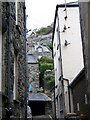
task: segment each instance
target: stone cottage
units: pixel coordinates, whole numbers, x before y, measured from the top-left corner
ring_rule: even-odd
[[[2,115],[0,117],[8,119],[11,118],[25,118],[26,116],[26,81],[27,77],[26,72],[26,46],[25,27],[25,2],[20,2],[14,1],[16,2],[0,2],[0,8],[2,16],[2,26],[0,29],[0,102],[0,113],[2,113]]]
[[[52,51],[49,47],[50,44],[51,46],[52,42],[52,33],[50,33],[46,35],[42,35],[33,37],[31,36],[27,38],[27,52],[31,51],[29,50],[33,51],[33,52],[37,58],[39,57],[40,58],[42,56],[46,56],[50,58],[52,58]]]

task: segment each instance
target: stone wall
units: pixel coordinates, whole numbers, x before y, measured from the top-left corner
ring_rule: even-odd
[[[18,25],[16,25],[16,18],[15,13],[16,15],[15,3],[13,2],[10,3],[6,2],[2,2],[2,17],[4,21],[2,22],[6,23],[5,29],[2,35],[2,71],[2,92],[3,96],[2,97],[3,101],[2,105],[3,111],[3,115],[2,117],[4,118],[6,114],[5,108],[7,108],[11,107],[12,109],[12,118],[20,118],[18,117],[24,118],[25,116],[25,108],[26,92],[25,94],[26,86],[26,81],[25,83],[26,77],[26,50],[25,45],[26,47],[25,30],[25,13],[24,15],[25,7],[25,3],[23,2],[19,2],[18,5]],[[16,62],[17,66],[16,73],[15,73],[17,77],[16,86],[16,92],[17,94],[15,100],[13,96],[14,96],[13,92],[14,86],[14,71],[14,61],[15,55],[17,60]]]
[[[33,90],[32,88],[33,91],[31,92],[34,92],[38,91],[39,87],[39,67],[38,63],[33,64],[29,64],[28,62],[28,80],[31,82],[32,86]]]
[[[79,0],[80,11],[81,25],[81,31],[82,35],[83,47],[84,58],[85,70],[86,76],[87,88],[88,102],[89,107],[88,114],[88,119],[90,119],[90,39],[89,41],[90,35],[90,28],[89,30],[90,26],[90,11],[89,13],[90,9],[90,1],[88,2],[82,2]]]
[[[45,105],[45,114],[47,115],[51,115],[52,113],[52,103],[50,102],[46,102]]]

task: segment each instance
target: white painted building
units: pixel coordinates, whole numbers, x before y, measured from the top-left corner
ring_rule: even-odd
[[[81,37],[80,23],[79,14],[79,10],[78,3],[69,3],[66,5],[57,5],[56,10],[54,23],[53,40],[53,51],[54,61],[55,79],[55,95],[57,103],[57,104],[56,108],[58,113],[57,114],[57,118],[63,118],[67,112],[70,112],[74,110],[72,109],[70,109],[70,103],[69,99],[70,95],[68,90],[68,86],[75,78],[83,68],[84,67],[83,60],[82,44]]]

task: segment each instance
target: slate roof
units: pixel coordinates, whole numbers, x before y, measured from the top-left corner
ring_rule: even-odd
[[[30,63],[37,63],[38,62],[36,57],[32,54],[28,54],[27,57],[27,62]]]
[[[29,101],[45,101],[46,102],[51,101],[51,98],[46,95],[47,94],[41,93],[30,93],[29,96]]]
[[[35,49],[37,50],[38,48],[42,48],[43,50],[43,52],[51,52],[51,50],[48,46],[40,45],[35,45]]]

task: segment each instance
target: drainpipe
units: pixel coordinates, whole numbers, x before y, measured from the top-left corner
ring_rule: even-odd
[[[55,93],[55,86],[54,88],[54,105],[55,115],[54,113],[55,117],[54,115],[55,118],[54,119],[56,120],[56,104]]]
[[[7,108],[5,108],[6,112],[6,116],[7,120],[9,120],[11,115],[11,110],[12,112],[11,108],[10,104],[11,106],[10,102],[11,104],[11,98],[10,85],[11,87],[10,78],[10,5],[11,4],[7,3],[8,8],[7,12],[8,24],[7,38],[7,42],[6,40],[7,44],[7,76],[6,81],[7,87],[7,91],[6,91],[8,99],[7,102]]]
[[[68,97],[69,101],[69,111],[71,114],[71,103],[70,92],[69,81],[68,82],[68,91],[69,99]]]
[[[27,57],[26,44],[26,9],[25,4],[23,8],[24,14],[24,24],[25,22],[24,26],[24,30],[25,44],[25,81],[26,85],[25,94],[26,92],[25,101],[25,120],[27,120],[27,103],[28,93],[28,89],[26,88],[28,88],[27,75]]]
[[[65,101],[64,90],[64,86],[63,73],[62,60],[61,45],[60,36],[60,31],[59,18],[58,14],[57,12],[58,25],[58,36],[60,47],[60,52],[61,64],[60,63],[61,69],[61,79],[62,89],[62,93],[63,99],[62,97],[63,101],[63,114],[65,117],[66,112],[65,105]]]

